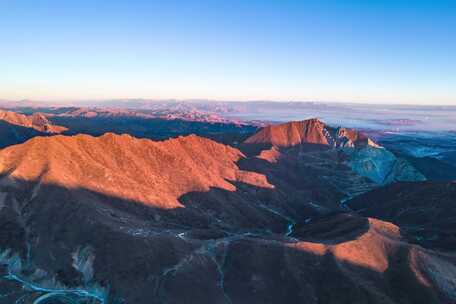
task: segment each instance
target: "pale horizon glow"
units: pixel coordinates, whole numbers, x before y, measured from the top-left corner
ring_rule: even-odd
[[[223,101],[306,101],[387,104],[456,105],[456,3],[450,0],[409,2],[404,0],[386,0],[379,4],[359,0],[309,1],[232,0],[227,2],[211,0],[191,1],[134,1],[129,4],[123,1],[92,1],[84,0],[71,3],[51,1],[18,0],[0,3],[0,37],[2,44],[0,51],[0,100],[29,100],[68,103],[84,100],[133,99],[199,99]]]

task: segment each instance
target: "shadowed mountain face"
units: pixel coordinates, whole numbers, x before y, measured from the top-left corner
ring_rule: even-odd
[[[128,134],[136,137],[157,140],[162,140],[178,136],[194,134],[213,139],[219,142],[232,145],[242,141],[258,129],[254,126],[246,125],[238,125],[231,123],[227,123],[196,121],[188,121],[180,119],[175,119],[171,120],[158,118],[149,118],[135,115],[133,116],[109,116],[97,115],[92,117],[68,116],[53,116],[49,117],[52,122],[69,128],[64,134],[68,135],[85,134],[96,136],[102,135],[108,132],[119,134]]]
[[[337,164],[341,151],[315,145],[300,145],[285,151],[266,151],[271,158],[245,152],[194,135],[158,142],[123,135],[107,134],[98,138],[86,135],[39,137],[0,151],[0,222],[2,236],[0,242],[3,277],[0,281],[0,290],[5,291],[0,303],[13,303],[19,298],[28,303],[249,303],[449,303],[456,300],[452,286],[456,279],[455,258],[451,255],[411,245],[396,225],[348,213],[341,213],[338,202],[344,193],[339,190],[347,176],[369,185],[345,164]]]
[[[426,182],[422,183],[399,183],[375,190],[360,196],[348,202],[349,207],[357,211],[364,216],[376,217],[386,221],[392,222],[400,227],[412,241],[427,247],[454,249],[456,245],[456,183],[432,182]]]
[[[401,158],[404,158],[425,176],[427,180],[436,181],[449,181],[456,180],[456,167],[455,162],[449,162],[432,157],[414,157],[405,155],[401,155]]]
[[[376,135],[372,134],[380,143],[399,157],[405,159],[422,173],[428,180],[435,181],[449,181],[456,180],[456,150],[456,137],[454,132],[443,132],[439,133],[433,132],[406,132],[402,133],[398,132],[393,133],[389,132],[381,132]]]
[[[13,112],[0,110],[0,149],[12,145],[22,143],[36,136],[46,136],[63,132],[68,129],[63,127],[54,125],[47,120],[46,117],[39,113],[36,113],[32,115],[25,115]]]
[[[22,143],[33,137],[38,136],[43,136],[47,134],[45,134],[35,130],[35,129],[24,127],[8,123],[8,122],[0,120],[0,149],[8,146],[17,144]]]

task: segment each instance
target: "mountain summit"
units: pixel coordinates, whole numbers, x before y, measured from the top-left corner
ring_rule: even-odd
[[[335,128],[328,126],[317,118],[300,121],[294,121],[276,125],[271,125],[263,128],[257,133],[245,140],[245,144],[270,144],[274,146],[285,147],[289,147],[301,144],[313,144],[337,147],[350,147],[370,145],[376,146],[375,143],[362,133],[352,129],[342,128]]]
[[[269,150],[264,150],[260,156],[266,159],[278,159],[277,147],[283,151],[296,146],[309,145],[307,144],[342,150],[344,156],[341,161],[348,165],[353,171],[360,175],[368,178],[377,184],[388,184],[397,181],[405,181],[426,180],[423,175],[405,160],[397,157],[392,152],[377,144],[373,141],[365,134],[356,130],[340,127],[335,128],[327,125],[317,118],[300,121],[296,121],[264,127],[255,134],[245,140],[244,143],[248,145],[270,145],[274,147]],[[294,152],[288,151],[288,155]]]

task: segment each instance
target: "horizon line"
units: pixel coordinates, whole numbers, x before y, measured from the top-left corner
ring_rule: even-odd
[[[77,103],[104,102],[121,101],[127,102],[130,101],[159,102],[204,102],[227,103],[253,103],[257,102],[272,103],[303,103],[326,104],[364,105],[385,106],[407,106],[430,107],[456,107],[456,100],[454,104],[442,103],[435,103],[431,102],[427,103],[399,102],[391,102],[387,101],[383,103],[381,102],[358,101],[336,100],[311,100],[265,99],[236,99],[186,98],[162,98],[129,97],[125,98],[91,98],[83,99],[63,98],[53,99],[55,98],[32,99],[27,98],[21,99],[14,99],[0,98],[0,103],[21,103],[25,102],[38,103],[43,103],[43,106],[76,106]]]

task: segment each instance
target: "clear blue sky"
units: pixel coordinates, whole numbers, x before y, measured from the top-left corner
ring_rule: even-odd
[[[0,0],[0,99],[34,99],[63,100],[118,98],[201,98],[231,100],[269,99],[274,100],[307,100],[406,103],[456,104],[456,1],[355,0],[275,1],[262,0],[164,1],[85,1]]]

